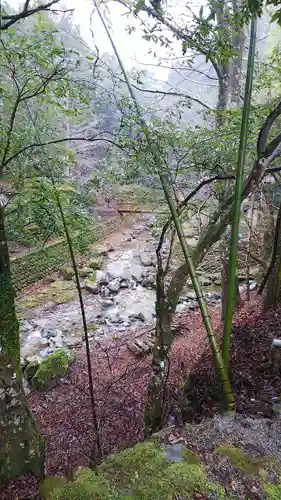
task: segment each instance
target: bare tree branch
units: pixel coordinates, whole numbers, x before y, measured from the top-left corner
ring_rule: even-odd
[[[137,86],[134,84],[131,85],[137,90],[143,92],[154,94],[167,95],[177,97],[179,97],[192,100],[192,101],[196,102],[207,109],[212,111],[212,108],[208,105],[202,101],[200,99],[190,95],[191,94],[177,92],[167,91],[149,89],[145,89]]]
[[[28,11],[29,1],[31,0],[26,0],[22,11],[17,14],[7,14],[3,15],[0,17],[1,21],[7,21],[0,25],[0,31],[3,31],[7,29],[18,21],[25,18],[30,16],[38,12],[45,10],[50,10],[50,7],[55,4],[59,2],[59,0],[51,0],[50,2],[38,6],[29,10]]]
[[[28,145],[22,148],[12,155],[3,162],[0,167],[0,172],[6,166],[13,160],[26,151],[32,149],[48,145],[61,143],[69,141],[78,141],[93,142],[104,141],[121,149],[125,151],[126,147],[121,145],[110,139],[98,136],[95,136],[91,138],[83,137],[66,137],[48,141],[44,142],[36,142]]]
[[[269,114],[260,130],[257,142],[257,153],[258,157],[259,157],[265,154],[267,147],[266,145],[268,136],[271,128],[273,124],[276,120],[281,114],[281,100],[280,100],[275,107],[271,113]],[[271,144],[273,148],[272,152],[275,149],[272,144],[275,139],[276,141],[276,137],[270,144]]]

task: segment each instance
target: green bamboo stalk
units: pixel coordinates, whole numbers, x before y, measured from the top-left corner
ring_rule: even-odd
[[[144,133],[150,149],[163,189],[173,220],[181,246],[189,271],[200,309],[204,324],[213,354],[214,359],[216,363],[224,395],[228,410],[234,411],[234,397],[229,380],[227,371],[224,366],[222,354],[213,329],[199,281],[196,274],[196,270],[191,253],[189,249],[179,217],[174,197],[172,196],[169,184],[169,179],[167,173],[162,173],[161,169],[163,162],[158,148],[154,142],[152,142],[148,128],[146,123],[142,116],[142,113],[123,64],[103,16],[95,0],[94,4],[111,44],[122,72],[135,108],[139,121]]]
[[[235,195],[233,209],[233,220],[231,229],[230,252],[228,267],[227,300],[224,324],[223,352],[224,364],[228,367],[230,344],[230,340],[232,325],[233,313],[236,290],[236,273],[237,257],[238,237],[239,227],[243,185],[244,170],[246,151],[249,123],[249,119],[251,99],[253,79],[253,75],[256,40],[256,30],[257,22],[256,17],[253,17],[251,23],[251,30],[249,51],[248,56],[247,73],[244,96],[244,102],[241,127],[239,148],[237,165],[236,170],[236,174]]]

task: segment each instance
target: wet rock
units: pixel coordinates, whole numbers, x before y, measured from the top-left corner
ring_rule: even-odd
[[[146,319],[143,313],[141,312],[138,313],[133,316],[133,317],[138,320],[142,322],[145,322],[146,320]]]
[[[108,274],[101,270],[96,270],[96,283],[98,283],[100,285],[106,285],[108,284],[110,280],[110,276]]]
[[[120,285],[118,278],[113,280],[108,283],[108,288],[111,292],[116,293],[119,291]]]
[[[108,318],[107,318],[111,323],[115,324],[120,324],[126,321],[126,318],[122,317],[118,312],[115,312],[108,316]]]
[[[140,252],[139,256],[141,263],[144,267],[148,267],[153,265],[153,260],[151,255],[146,252]]]
[[[54,337],[58,334],[58,330],[50,328],[43,328],[41,331],[41,336],[44,338],[49,339]],[[61,331],[60,332],[61,334]]]
[[[257,287],[257,283],[253,281],[253,282],[250,283],[249,286],[250,291],[252,291],[256,289]]]
[[[100,295],[103,297],[108,297],[110,296],[110,292],[109,288],[104,285],[102,285],[100,291]]]
[[[40,350],[44,348],[49,346],[49,340],[41,336],[41,331],[39,330],[34,330],[25,340],[24,345],[22,345],[21,350],[21,355],[22,359],[30,360],[30,355],[31,357],[35,354],[38,354]]]
[[[86,281],[85,284],[85,289],[89,292],[93,294],[98,294],[100,292],[100,288],[98,284],[94,282],[88,281]]]
[[[150,289],[155,287],[156,285],[154,276],[150,275],[146,276],[148,277],[143,278],[141,285],[145,288],[150,288]]]
[[[131,278],[133,278],[131,279],[137,283],[141,283],[142,279],[142,273],[140,270],[139,273],[136,273],[132,274]]]
[[[129,288],[130,283],[129,280],[125,279],[121,279],[119,286],[120,284],[120,288],[124,289],[125,288]]]
[[[113,301],[110,299],[104,299],[100,301],[100,303],[101,307],[105,309],[106,308],[113,306]]]
[[[80,270],[79,271],[79,275],[81,278],[85,278],[92,275],[93,271],[94,270],[89,267],[85,267]]]

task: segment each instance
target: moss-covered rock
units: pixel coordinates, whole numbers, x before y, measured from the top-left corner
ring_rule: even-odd
[[[238,447],[236,447],[227,443],[223,443],[216,448],[216,453],[220,455],[228,458],[235,467],[248,476],[255,475],[259,474],[259,471],[264,469],[264,464],[265,460],[260,457],[258,458],[254,458],[247,455]]]
[[[87,500],[99,498],[106,500],[122,500],[126,499],[139,500],[168,500],[182,496],[186,499],[192,499],[197,492],[203,495],[212,494],[214,499],[224,498],[224,490],[219,486],[208,481],[202,464],[193,462],[193,456],[190,464],[187,459],[177,463],[166,462],[163,451],[154,440],[150,440],[111,456],[94,471],[87,469],[78,469],[73,481],[52,492],[51,496],[45,498],[45,500]]]
[[[32,386],[37,390],[41,390],[53,388],[57,383],[60,378],[66,375],[73,357],[72,353],[66,349],[61,348],[50,354],[43,359],[31,381]]]
[[[72,279],[74,275],[74,271],[73,268],[69,267],[62,267],[59,271],[59,276],[63,278],[65,280],[70,280]]]
[[[79,270],[79,276],[82,278],[91,277],[92,279],[93,269],[89,267],[84,266],[86,267],[83,267],[83,268]]]
[[[44,481],[40,484],[39,491],[39,497],[45,499],[53,498],[52,497],[53,493],[58,489],[62,488],[64,486],[68,483],[66,477],[62,476],[49,476],[44,479]]]
[[[97,259],[92,259],[87,262],[87,266],[92,269],[95,270],[100,269],[102,267],[103,263],[103,259],[101,258],[95,258]]]

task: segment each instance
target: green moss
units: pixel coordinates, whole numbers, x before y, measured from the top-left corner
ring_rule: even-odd
[[[87,266],[92,269],[95,270],[100,269],[102,267],[103,263],[103,259],[99,258],[95,259],[92,259],[87,262]]]
[[[39,488],[39,494],[40,498],[44,499],[48,499],[53,497],[52,496],[57,489],[61,488],[66,485],[68,481],[67,480],[64,476],[47,476],[41,484]]]
[[[23,295],[17,299],[17,308],[19,313],[31,308],[38,307],[44,303],[48,302],[52,302],[56,304],[65,303],[73,299],[76,295],[76,286],[72,281],[68,281],[56,280],[48,285],[36,291],[35,293],[27,295]]]
[[[61,348],[50,354],[43,359],[31,381],[34,388],[39,390],[48,389],[54,387],[60,378],[66,375],[71,361],[73,360],[71,353],[67,349]]]
[[[263,487],[263,489],[266,495],[266,499],[269,500],[280,500],[281,496],[281,485],[280,483],[278,484],[265,484]],[[281,483],[281,475],[279,478],[279,479]]]
[[[63,279],[67,280],[71,280],[72,279],[74,275],[74,271],[72,267],[63,267],[59,269],[59,274]]]
[[[93,270],[89,267],[85,267],[87,266],[84,267],[78,271],[79,275],[81,278],[92,277]]]
[[[261,470],[264,469],[264,459],[260,458],[253,458],[245,455],[241,449],[230,444],[224,443],[217,447],[215,452],[222,456],[228,457],[233,465],[238,469],[242,471],[246,475],[258,475]]]
[[[190,464],[199,464],[202,462],[201,457],[194,452],[190,450],[187,448],[185,448],[181,453],[181,457],[187,462]]]
[[[154,440],[149,440],[110,457],[94,471],[87,469],[79,469],[73,482],[54,492],[50,500],[85,500],[99,498],[106,500],[168,500],[182,496],[187,500],[192,499],[197,492],[203,495],[213,493],[215,499],[224,498],[224,490],[217,485],[208,482],[202,465],[197,463],[189,463],[185,461],[177,463],[169,463],[165,461],[164,453]]]
[[[27,366],[24,371],[24,374],[27,380],[30,381],[36,373],[38,369],[39,365],[39,362],[37,361],[31,361]]]

